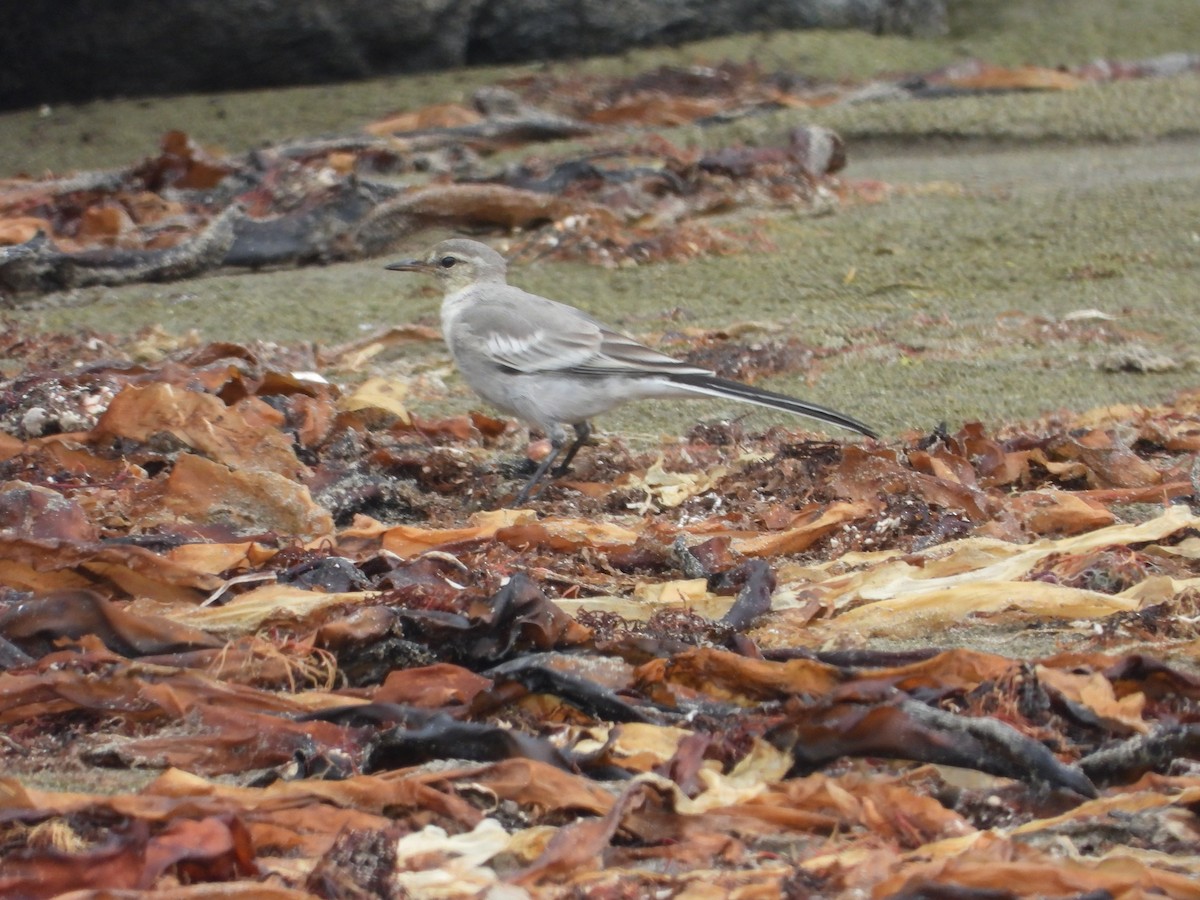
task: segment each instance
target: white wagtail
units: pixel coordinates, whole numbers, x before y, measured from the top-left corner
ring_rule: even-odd
[[[713,397],[732,399],[802,415],[874,437],[876,433],[858,420],[825,407],[719,377],[713,371],[674,359],[612,329],[579,310],[506,284],[505,258],[485,244],[465,239],[451,239],[435,245],[423,259],[401,260],[385,267],[390,270],[413,271],[437,275],[445,292],[440,312],[443,334],[455,364],[473,390],[497,408],[545,431],[553,447],[514,500],[517,505],[525,502],[559,456],[566,452],[553,475],[562,475],[591,433],[590,419],[624,403],[640,399]],[[567,424],[574,427],[575,440],[568,445]]]

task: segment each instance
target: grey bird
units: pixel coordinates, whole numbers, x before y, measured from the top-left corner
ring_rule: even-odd
[[[626,402],[643,399],[713,397],[740,401],[810,417],[876,438],[874,431],[856,419],[822,406],[720,377],[711,370],[674,359],[616,331],[578,309],[507,285],[505,259],[491,247],[469,239],[450,239],[435,245],[423,259],[401,260],[386,266],[390,270],[420,272],[437,276],[443,287],[441,319],[444,338],[457,368],[474,391],[497,408],[543,430],[553,447],[514,500],[517,505],[525,502],[559,457],[563,458],[553,474],[562,475],[591,433],[590,419]],[[576,439],[568,445],[567,424],[573,426]]]

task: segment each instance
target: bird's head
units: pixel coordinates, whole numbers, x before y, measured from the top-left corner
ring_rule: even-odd
[[[423,258],[402,260],[386,265],[386,269],[394,271],[411,271],[434,275],[442,282],[445,291],[449,294],[476,283],[505,283],[506,263],[503,257],[487,245],[469,239],[452,239],[438,243]]]

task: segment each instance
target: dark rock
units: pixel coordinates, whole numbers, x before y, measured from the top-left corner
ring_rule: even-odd
[[[0,40],[0,109],[127,95],[155,95],[342,81],[384,74],[423,71],[473,64],[523,61],[617,53],[631,47],[678,43],[731,33],[803,28],[860,28],[879,33],[942,33],[945,29],[945,0],[797,0],[768,4],[755,0],[409,0],[387,4],[365,0],[257,0],[182,0],[149,8],[132,0],[26,0],[7,9]]]

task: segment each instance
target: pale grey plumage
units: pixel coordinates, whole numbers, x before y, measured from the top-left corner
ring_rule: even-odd
[[[577,309],[522,290],[507,283],[505,258],[489,247],[473,240],[455,239],[439,242],[423,259],[405,260],[386,266],[390,270],[417,271],[437,275],[445,291],[441,309],[442,330],[454,362],[471,388],[494,406],[544,430],[554,448],[515,500],[523,503],[565,447],[567,452],[556,472],[564,471],[590,433],[590,419],[623,403],[640,399],[706,396],[733,399],[804,415],[871,436],[875,433],[861,422],[825,407],[721,378],[710,370],[679,361],[614,330]],[[577,439],[567,448],[566,424],[574,427]]]

